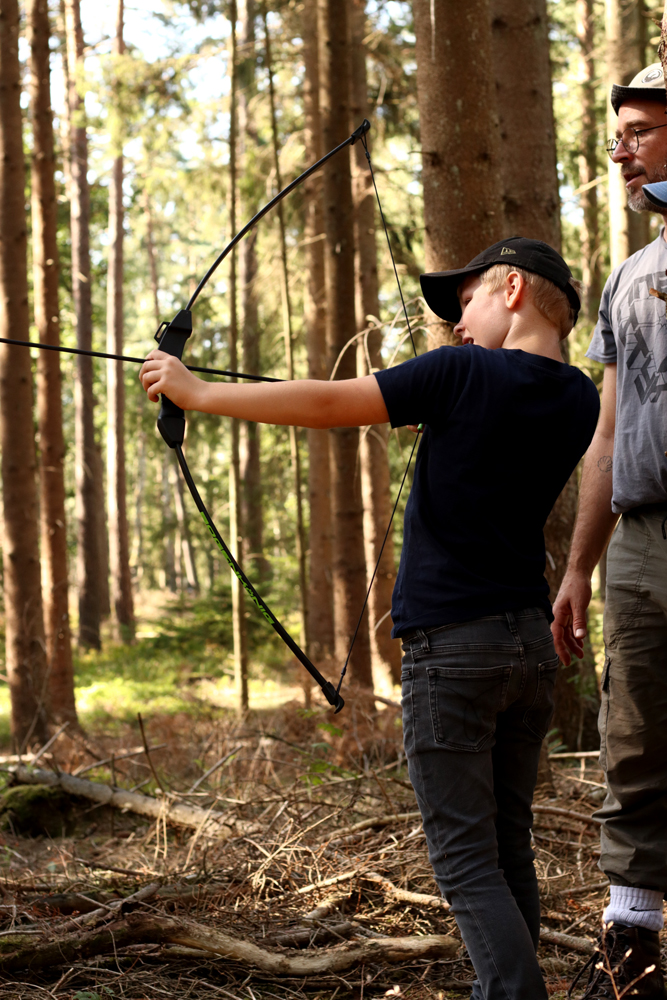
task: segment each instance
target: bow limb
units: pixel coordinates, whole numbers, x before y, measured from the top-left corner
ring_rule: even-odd
[[[237,233],[221,252],[204,276],[193,293],[186,308],[191,310],[200,293],[219,266],[226,257],[252,228],[274,207],[297,187],[325,164],[331,158],[348,146],[354,145],[356,141],[363,138],[370,129],[370,122],[365,118],[361,125],[343,142],[331,150],[315,163],[309,167],[276,195]]]

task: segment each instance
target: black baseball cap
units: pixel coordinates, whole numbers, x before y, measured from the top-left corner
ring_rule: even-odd
[[[448,271],[427,273],[420,276],[421,288],[427,304],[436,315],[450,323],[459,322],[462,312],[457,293],[462,281],[469,276],[479,274],[496,264],[508,264],[539,275],[551,281],[565,293],[575,312],[575,322],[581,307],[579,295],[569,280],[574,277],[564,259],[550,246],[541,241],[516,236],[497,242],[482,252],[462,268]]]

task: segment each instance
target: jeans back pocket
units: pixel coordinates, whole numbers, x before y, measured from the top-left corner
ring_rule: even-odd
[[[531,705],[524,714],[524,723],[533,735],[541,741],[545,738],[554,712],[554,687],[559,661],[558,655],[550,660],[538,664],[538,671],[536,691],[534,699]]]
[[[500,666],[475,668],[435,667],[427,668],[430,706],[434,739],[440,745],[455,751],[477,752],[487,747],[495,735],[497,713],[504,710],[512,668],[509,664]]]

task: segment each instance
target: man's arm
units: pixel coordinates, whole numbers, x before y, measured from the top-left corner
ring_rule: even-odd
[[[585,457],[582,476],[577,517],[571,545],[568,566],[553,607],[554,618],[552,629],[556,651],[566,665],[570,663],[572,652],[580,659],[583,655],[583,641],[586,634],[586,611],[591,598],[591,576],[605,549],[618,518],[611,510],[612,488],[612,466],[615,425],[617,364],[605,365],[600,416],[595,434]]]
[[[389,418],[377,380],[373,375],[342,381],[299,380],[276,383],[245,384],[204,382],[186,369],[178,359],[156,349],[149,355],[138,376],[151,401],[156,402],[162,393],[183,410],[196,410],[256,422],[298,426],[320,429],[362,426],[386,422]]]

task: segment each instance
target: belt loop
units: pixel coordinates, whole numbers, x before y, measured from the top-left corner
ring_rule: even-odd
[[[426,633],[422,629],[417,629],[417,637],[420,642],[420,648],[419,646],[421,652],[430,652],[430,646],[429,639]]]
[[[518,627],[515,615],[511,612],[506,612],[507,623],[510,630],[514,636],[517,636],[519,633]]]

